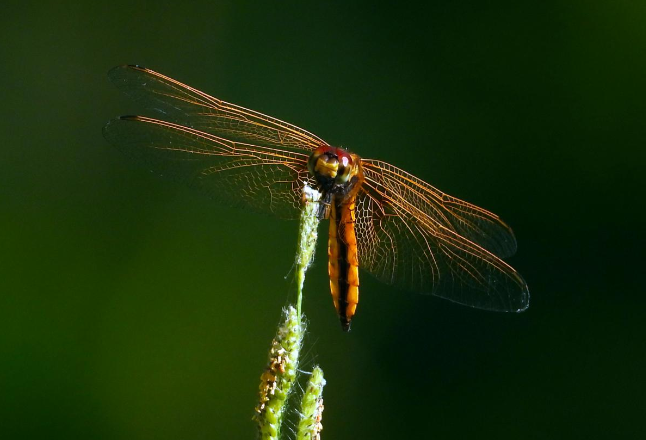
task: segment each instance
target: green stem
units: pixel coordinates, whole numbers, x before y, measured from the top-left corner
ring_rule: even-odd
[[[304,205],[302,209],[301,214],[299,233],[299,238],[296,257],[296,270],[297,294],[296,309],[299,317],[301,316],[303,289],[306,271],[309,267],[314,256],[318,233],[317,234],[319,221],[318,214],[318,203],[321,195],[318,191],[305,185],[303,192]]]

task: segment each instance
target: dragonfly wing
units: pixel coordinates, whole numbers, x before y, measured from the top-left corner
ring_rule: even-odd
[[[160,175],[184,182],[232,205],[246,206],[258,211],[271,213],[281,218],[298,218],[301,201],[302,186],[310,180],[307,169],[307,154],[235,142],[177,124],[140,116],[125,116],[109,122],[104,129],[104,137],[127,155],[144,164]]]
[[[311,133],[294,125],[246,108],[220,100],[173,79],[146,68],[132,65],[124,65],[112,69],[108,75],[111,81],[121,90],[150,109],[163,113],[164,118],[200,131],[221,136],[234,141],[245,142],[298,151],[311,151],[327,143]]]
[[[366,177],[362,192],[358,198],[356,228],[360,266],[384,282],[422,293],[429,293],[462,304],[482,309],[500,311],[522,311],[528,307],[529,293],[525,281],[516,271],[491,252],[459,234],[450,222],[446,225],[435,219],[440,213],[430,216],[418,205],[412,204],[411,195],[401,196],[397,191],[410,191],[406,188],[386,188],[390,184],[368,167],[364,169]]]
[[[420,179],[406,172],[387,163],[377,160],[363,159],[364,171],[369,179],[384,193],[387,198],[395,198],[406,202],[414,206],[421,211],[440,226],[451,230],[484,248],[501,258],[505,258],[514,254],[517,248],[516,240],[510,227],[503,222],[498,216],[477,206],[451,196],[437,189]]]

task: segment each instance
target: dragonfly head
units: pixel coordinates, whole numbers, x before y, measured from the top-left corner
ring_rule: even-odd
[[[323,190],[329,190],[338,185],[346,185],[355,172],[356,167],[352,155],[339,148],[327,146],[321,146],[312,153],[308,161],[308,168],[310,173],[317,181]]]

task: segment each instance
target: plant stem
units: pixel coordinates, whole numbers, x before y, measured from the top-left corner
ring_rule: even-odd
[[[296,257],[296,269],[297,297],[296,308],[299,318],[301,315],[303,290],[305,274],[313,259],[317,240],[319,219],[318,216],[318,208],[321,195],[317,190],[313,189],[306,185],[303,190],[304,205],[302,209],[301,214],[299,233],[299,238]]]

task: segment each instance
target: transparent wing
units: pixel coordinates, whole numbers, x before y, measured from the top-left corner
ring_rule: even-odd
[[[416,178],[383,162],[368,161],[364,165],[365,181],[358,199],[356,227],[360,266],[384,282],[422,293],[429,293],[462,304],[483,309],[499,311],[523,311],[529,306],[529,293],[526,283],[516,271],[491,252],[466,237],[476,237],[483,243],[484,232],[491,228],[506,237],[502,226],[490,226],[492,219],[498,219],[493,214],[445,195]],[[441,204],[442,200],[450,201],[448,208]],[[457,218],[463,211],[468,214],[462,214],[467,220]],[[509,251],[509,244],[499,248]]]
[[[232,205],[247,206],[261,212],[267,212],[282,218],[298,218],[303,184],[310,181],[307,168],[308,155],[291,151],[235,142],[185,126],[141,116],[124,116],[108,122],[103,131],[106,139],[127,155],[145,164],[156,173],[184,182]]]
[[[165,114],[164,119],[207,133],[224,137],[233,141],[245,142],[298,151],[310,151],[328,143],[312,134],[294,125],[246,108],[220,100],[154,71],[139,66],[126,65],[113,68],[108,75],[112,82],[124,92],[147,107]]]
[[[516,240],[512,231],[498,216],[486,210],[469,203],[446,194],[418,178],[400,169],[382,161],[367,159],[362,159],[365,173],[372,181],[387,197],[391,197],[411,205],[420,210],[434,222],[443,227],[451,230],[491,252],[501,258],[505,258],[515,254],[517,247]]]

